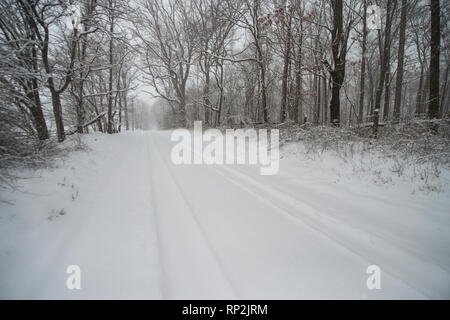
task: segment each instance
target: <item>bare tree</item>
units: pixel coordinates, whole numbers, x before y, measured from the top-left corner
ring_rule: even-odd
[[[389,68],[389,62],[391,43],[391,37],[392,19],[396,6],[396,2],[393,3],[393,0],[388,0],[386,7],[386,19],[384,33],[384,44],[385,45],[381,46],[381,32],[379,32],[379,39],[380,45],[379,49],[380,53],[380,79],[378,83],[375,100],[374,112],[378,110],[378,113],[374,113],[374,117],[378,115],[381,107],[381,101],[383,90],[388,72]],[[374,136],[377,137],[377,126],[375,126],[374,132]]]
[[[3,103],[12,104],[16,104],[18,108],[24,112],[29,112],[32,123],[37,134],[38,139],[43,140],[50,138],[41,103],[39,82],[40,71],[36,34],[36,30],[30,27],[28,16],[22,11],[17,2],[8,0],[0,3],[0,39],[1,43],[0,60],[0,69],[1,99]]]
[[[291,49],[292,35],[292,19],[293,7],[287,5],[286,0],[284,0],[281,5],[276,12],[278,17],[279,23],[282,27],[283,35],[284,36],[283,43],[284,44],[283,63],[282,88],[281,99],[280,122],[284,122],[287,117],[287,109],[288,81]]]
[[[68,42],[68,60],[67,65],[62,68],[67,69],[62,72],[62,79],[59,80],[55,75],[58,68],[57,61],[50,58],[50,28],[65,15],[65,7],[61,5],[60,1],[54,0],[40,1],[18,0],[29,25],[34,31],[36,35],[36,40],[38,41],[45,73],[46,80],[48,89],[50,90],[54,116],[56,125],[58,141],[62,142],[65,138],[65,134],[62,113],[61,95],[67,88],[71,80],[72,73],[75,60],[76,46],[79,36],[77,27],[75,26]]]
[[[84,2],[83,13],[81,20],[82,34],[77,45],[76,54],[75,69],[72,78],[71,89],[70,91],[75,100],[75,107],[77,123],[77,133],[83,133],[84,130],[83,125],[87,119],[85,114],[84,87],[85,84],[91,71],[91,64],[95,61],[95,57],[98,52],[98,46],[92,57],[89,56],[88,48],[89,44],[93,44],[88,39],[89,34],[96,32],[99,28],[94,26],[95,22],[94,19],[95,11],[97,4],[97,0],[89,0]]]
[[[140,9],[133,22],[135,26],[134,31],[135,35],[142,41],[141,48],[144,78],[153,87],[156,92],[155,96],[160,97],[178,106],[178,125],[182,127],[186,126],[186,87],[194,57],[195,50],[198,45],[198,35],[190,2],[175,0],[165,1],[159,0],[151,1],[139,1]]]
[[[331,30],[332,41],[331,48],[332,46],[333,67],[325,60],[324,62],[331,76],[332,86],[332,92],[330,106],[330,112],[331,122],[338,127],[340,124],[340,91],[344,82],[345,74],[347,47],[350,31],[354,21],[352,17],[348,17],[345,30],[344,28],[343,5],[343,0],[332,0],[331,5],[333,17],[333,27]]]
[[[359,99],[359,103],[358,122],[361,123],[363,119],[364,104],[365,92],[365,85],[366,65],[367,43],[367,37],[368,33],[367,26],[367,0],[362,0],[363,12],[362,21],[363,25],[362,36],[362,48],[361,61],[360,80]]]
[[[403,79],[404,69],[404,65],[406,34],[406,22],[408,9],[408,5],[407,0],[402,0],[401,16],[400,27],[400,35],[398,53],[397,73],[395,94],[393,119],[394,123],[398,123],[400,118],[400,110],[402,97]]]
[[[430,118],[439,118],[439,105],[440,61],[440,41],[441,36],[440,17],[440,5],[439,0],[430,0],[431,14],[431,43],[430,66],[430,80],[429,105],[429,111],[428,111]]]
[[[270,23],[269,21],[265,21],[262,9],[261,0],[244,0],[244,10],[237,20],[237,25],[249,32],[252,40],[251,45],[256,57],[251,59],[257,62],[259,70],[259,85],[261,93],[261,100],[263,120],[265,123],[269,122],[269,113],[267,99],[267,84],[266,80],[267,66],[264,60],[263,37],[263,22]],[[234,4],[235,8],[239,8],[238,5]],[[228,2],[233,4],[233,1]]]

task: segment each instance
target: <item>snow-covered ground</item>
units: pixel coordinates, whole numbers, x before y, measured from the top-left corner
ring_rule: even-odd
[[[58,298],[67,299],[90,298],[141,298],[264,299],[341,298],[371,299],[388,298],[450,298],[450,200],[448,187],[443,186],[441,192],[412,192],[409,184],[375,184],[361,175],[352,175],[352,170],[331,157],[320,161],[306,160],[294,155],[292,146],[285,150],[278,175],[261,177],[256,166],[241,166],[174,165],[170,159],[170,132],[148,132],[138,131],[114,135],[90,135],[85,138],[92,151],[73,153],[56,168],[40,170],[27,179],[19,180],[20,191],[2,191],[1,198],[14,204],[0,204],[0,298]],[[67,290],[68,265],[78,265],[81,269],[81,290]],[[366,285],[369,265],[378,265],[381,270],[381,290],[369,290]]]

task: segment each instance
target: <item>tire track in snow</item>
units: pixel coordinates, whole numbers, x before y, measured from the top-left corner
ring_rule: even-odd
[[[145,157],[144,153],[140,152],[141,141],[133,139],[131,143],[127,143],[127,148],[117,152],[126,155],[118,162],[112,163],[113,155],[104,162],[114,168],[110,174],[106,174],[105,166],[94,166],[95,170],[91,172],[92,177],[96,177],[94,185],[95,192],[85,193],[75,202],[69,202],[68,210],[70,214],[66,220],[60,222],[59,226],[56,230],[52,243],[46,245],[39,258],[43,261],[41,269],[33,270],[35,278],[26,285],[26,289],[20,298],[45,299],[74,299],[123,298],[119,289],[116,293],[111,291],[110,281],[104,282],[105,274],[110,275],[110,279],[114,279],[117,270],[114,264],[100,274],[95,273],[98,267],[94,261],[98,260],[103,262],[107,260],[114,261],[115,253],[118,243],[114,243],[117,239],[108,239],[101,232],[109,228],[115,229],[119,226],[120,216],[115,213],[107,220],[109,213],[105,214],[104,204],[113,192],[121,188],[121,182],[126,182],[122,187],[125,191],[127,180],[124,180],[122,175],[129,174],[129,164],[134,162],[137,167],[141,167],[140,163],[135,163],[137,157]],[[65,286],[65,269],[68,264],[78,263],[82,269],[83,279],[82,291],[69,291]],[[159,297],[150,290],[144,296],[140,290],[144,282],[148,284],[153,278],[151,272],[143,273],[134,291],[129,293],[138,294],[138,298]],[[98,255],[92,257],[92,248],[87,249],[85,243],[89,243],[94,249],[107,249],[107,253],[100,250]],[[23,274],[30,273],[29,264],[23,264],[29,269],[24,271],[20,269],[16,273]],[[114,144],[113,151],[121,148],[120,144]],[[101,225],[102,230],[98,230],[100,220],[106,223]],[[130,253],[127,258],[133,258],[138,257]],[[104,245],[94,242],[99,241],[107,241]],[[85,210],[85,205],[89,203],[89,210]],[[129,280],[134,281],[136,277],[131,276]],[[95,282],[97,278],[101,278],[100,282]],[[90,283],[90,288],[83,283]],[[108,286],[102,288],[103,283]],[[91,232],[95,229],[100,232]],[[128,279],[126,273],[124,278]],[[55,272],[55,268],[60,272]]]
[[[396,225],[390,229],[377,230],[368,228],[367,222],[377,224],[381,222],[385,224],[398,223],[398,221],[382,220],[386,216],[381,216],[379,221],[363,221],[367,223],[363,225],[354,225],[350,219],[338,219],[339,210],[334,216],[329,214],[326,208],[320,208],[319,203],[315,202],[308,198],[300,192],[296,192],[295,194],[302,197],[298,198],[283,188],[278,188],[276,184],[269,184],[264,181],[260,181],[252,174],[248,171],[245,171],[238,167],[228,167],[227,170],[232,174],[238,176],[242,176],[244,180],[248,180],[256,187],[260,187],[261,190],[267,192],[270,190],[270,194],[288,202],[294,207],[296,203],[307,208],[307,211],[313,213],[311,216],[317,219],[327,220],[329,224],[337,224],[345,226],[349,230],[356,230],[376,239],[396,248],[397,250],[409,252],[423,263],[427,263],[435,265],[443,271],[450,274],[450,266],[446,265],[437,257],[432,258],[424,256],[424,252],[427,248],[424,246],[419,248],[409,245],[405,245],[405,238],[393,238],[395,230]],[[302,191],[309,189],[304,185],[295,180],[291,189],[294,190],[297,186]],[[404,222],[411,218],[403,213],[401,223],[406,232],[408,229],[408,224]],[[350,207],[351,212],[361,212],[364,208],[354,207]],[[357,198],[371,198],[357,192]],[[389,204],[396,208],[400,205],[397,203],[389,202]],[[315,191],[313,188],[311,194],[318,192],[317,187]],[[328,190],[327,196],[334,196]],[[420,214],[411,212],[412,215],[420,216]],[[384,203],[382,198],[376,198],[380,201]],[[376,212],[370,212],[371,215],[376,215]]]
[[[203,167],[213,171],[251,195],[258,200],[274,208],[280,213],[282,217],[298,225],[305,226],[317,234],[327,239],[329,243],[336,247],[340,247],[356,256],[368,266],[372,264],[377,264],[376,260],[382,260],[387,256],[383,256],[386,251],[390,251],[392,256],[401,261],[409,261],[409,266],[420,264],[421,266],[420,270],[431,269],[431,273],[440,273],[443,278],[448,277],[446,270],[422,260],[418,257],[418,261],[405,254],[394,245],[381,238],[376,235],[364,230],[353,228],[338,220],[329,217],[303,202],[283,193],[275,187],[260,182],[237,169],[226,165],[216,166],[203,164]],[[392,267],[383,265],[383,271],[394,279],[399,279],[407,286],[428,298],[432,295],[439,283],[435,283],[430,286],[431,290],[429,293],[425,293],[421,286],[411,284],[399,271]],[[385,246],[384,251],[380,253],[373,245],[375,238]],[[416,272],[415,277],[421,278],[426,281],[422,274]],[[446,281],[441,289],[444,297],[445,295],[445,285]],[[300,213],[301,217],[292,213],[293,210]],[[360,246],[361,239],[366,246]],[[275,198],[276,203],[267,199]],[[299,207],[302,207],[304,212],[299,211]],[[225,172],[232,175],[233,179],[225,173]],[[317,218],[315,214],[321,216],[321,219]],[[359,247],[358,249],[354,248],[355,245]],[[374,259],[373,256],[381,259]],[[357,237],[353,236],[356,232]],[[195,149],[191,150],[195,153]],[[402,258],[398,258],[399,254]],[[164,139],[165,137],[159,136]]]
[[[305,207],[306,211],[318,211],[302,202],[285,194],[273,187],[255,180],[243,173],[226,166],[217,167],[208,166],[213,170],[226,179],[259,200],[276,209],[285,218],[297,224],[300,223],[310,228],[310,229],[331,241],[333,245],[338,245],[365,261],[367,265],[376,264],[378,259],[374,259],[373,256],[378,257],[382,260],[386,251],[391,251],[391,256],[405,264],[416,270],[433,269],[425,274],[419,272],[415,272],[415,276],[427,281],[427,274],[432,273],[442,273],[442,278],[449,277],[445,269],[442,269],[438,266],[432,265],[418,257],[419,261],[406,255],[394,245],[364,230],[351,228],[340,221],[325,216],[321,213],[321,219],[331,220],[327,223],[313,216],[313,213],[306,213],[299,210],[295,205],[300,205]],[[436,294],[436,286],[442,285],[442,293],[445,297],[445,284],[449,282],[444,280],[444,283],[434,283],[434,285],[428,285],[431,291],[424,292],[423,287],[410,283],[399,270],[390,266],[382,265],[383,272],[395,279],[399,279],[408,286],[428,298],[439,298]],[[385,251],[379,252],[373,245],[374,240],[369,237],[376,237],[376,240],[383,243]],[[349,241],[349,236],[352,244],[361,248],[356,249],[348,245]],[[225,171],[234,176],[232,178],[221,171]],[[301,217],[292,213],[293,210],[301,214]],[[353,233],[358,233],[358,237],[352,239]],[[275,198],[278,202],[273,202],[268,199]],[[361,239],[366,246],[360,244]],[[418,263],[422,267],[417,267]],[[409,264],[404,262],[406,260]]]
[[[49,260],[53,263],[59,261],[66,256],[73,242],[78,241],[82,236],[84,231],[89,228],[89,226],[95,223],[95,214],[81,215],[73,214],[74,221],[66,226],[57,230],[57,232],[54,236],[55,240],[44,253],[44,259],[41,255],[41,259]],[[39,270],[39,277],[36,277],[36,281],[28,283],[27,298],[47,291],[55,284],[53,283],[55,276],[52,270],[42,269],[44,270]],[[96,203],[97,199],[103,197],[107,192],[107,188],[101,188],[99,187],[96,194],[82,194],[84,201],[82,202],[92,202]],[[111,184],[110,182],[115,176],[110,174],[104,176],[102,183],[107,186]],[[74,202],[70,208],[70,212],[81,210],[79,202]],[[27,265],[22,265],[17,267],[20,269],[19,273],[27,273],[29,268]],[[126,162],[124,162],[119,165],[119,169],[126,167]]]
[[[154,140],[152,134],[149,141],[153,147],[154,153],[159,160],[166,169],[169,174],[168,175],[179,192],[189,212],[189,215],[192,219],[209,251],[210,254],[216,262],[218,268],[223,277],[229,285],[234,296],[240,299],[241,296],[236,289],[236,287],[227,271],[221,258],[209,240],[205,231],[198,219],[191,204],[185,194],[174,174],[170,168],[165,162],[162,156],[159,151],[159,147],[155,147],[157,143]]]
[[[147,163],[148,166],[146,166],[149,183],[149,191],[150,201],[152,208],[152,212],[154,217],[155,225],[156,238],[156,242],[158,253],[159,262],[161,279],[160,285],[160,291],[163,299],[167,298],[168,296],[167,288],[166,284],[168,283],[166,270],[162,253],[161,238],[160,229],[159,227],[160,223],[157,210],[155,203],[156,199],[154,190],[155,186],[152,171],[152,162],[150,158],[149,143],[150,135],[142,133],[142,137],[144,141],[145,145],[145,151]]]

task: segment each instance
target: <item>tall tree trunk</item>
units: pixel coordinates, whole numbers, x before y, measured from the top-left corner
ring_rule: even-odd
[[[373,71],[374,73],[374,68],[372,68],[367,57],[366,58],[366,67],[369,66],[369,68],[367,68],[368,84],[369,94],[369,102],[368,107],[369,107],[366,114],[367,116],[372,115],[373,115],[374,107],[375,86],[374,76]]]
[[[37,84],[37,79],[36,82],[33,86],[33,92],[31,97],[33,104],[29,108],[31,114],[33,118],[33,121],[39,140],[45,140],[49,138],[49,134],[45,119],[43,112]]]
[[[301,71],[302,65],[302,53],[303,33],[303,29],[301,24],[300,28],[299,41],[299,46],[297,51],[296,68],[296,91],[294,107],[294,120],[298,123],[302,123],[302,69]]]
[[[448,83],[448,78],[450,65],[447,65],[445,73],[443,80],[441,92],[440,105],[440,113],[441,117],[445,117],[445,115],[448,109],[448,104],[446,104],[447,99]]]
[[[261,40],[260,21],[259,14],[260,16],[261,5],[260,0],[253,0],[253,35],[255,43],[254,43],[256,48],[257,54],[258,65],[260,70],[260,79],[261,99],[263,118],[263,122],[265,123],[269,122],[267,102],[267,95],[265,74],[266,72],[266,67],[263,58],[262,45]]]
[[[117,101],[119,106],[118,111],[118,119],[117,132],[121,132],[122,120],[122,110],[123,92],[121,92],[121,75],[123,75],[122,72],[119,71],[117,76],[118,78],[117,85],[117,89],[118,91],[116,95],[116,101],[114,105],[116,110],[117,110],[116,105],[117,107]]]
[[[333,125],[338,126],[340,125],[340,90],[342,86],[343,82],[343,77],[339,74],[336,73],[331,75],[332,83],[332,95],[330,105],[330,118]]]
[[[218,62],[218,64],[220,71],[220,77],[217,84],[219,88],[219,102],[217,116],[216,121],[216,125],[219,125],[219,127],[221,123],[221,119],[223,100],[223,62]]]
[[[34,77],[31,81],[31,87],[32,91],[31,93],[30,100],[33,101],[33,106],[29,109],[34,119],[35,126],[39,141],[40,140],[45,140],[49,138],[49,134],[48,129],[43,112],[42,105],[40,97],[38,80]],[[39,68],[38,63],[38,56],[37,47],[34,43],[31,50],[32,60],[32,66],[34,71],[38,72]],[[31,38],[33,42],[36,41],[36,33],[33,31],[31,31]]]
[[[285,122],[287,115],[287,102],[288,80],[288,75],[290,58],[291,46],[291,28],[292,16],[293,15],[289,14],[287,25],[287,31],[285,43],[284,62],[284,66],[282,80],[282,96],[280,116],[280,122]],[[286,5],[285,8],[286,10]]]
[[[327,124],[328,120],[327,114],[328,115],[327,109],[328,103],[328,94],[327,81],[327,77],[326,72],[323,76],[323,89],[324,93],[323,98],[324,96],[323,109],[323,123],[326,124]]]
[[[109,32],[110,39],[109,40],[109,74],[108,101],[107,124],[107,133],[112,135],[113,131],[113,114],[112,110],[113,106],[113,65],[114,61],[113,48],[113,43],[114,23],[113,0],[109,0],[109,7],[110,13],[109,21],[110,25]]]
[[[359,100],[358,123],[362,123],[364,107],[365,89],[366,58],[367,44],[367,0],[363,0],[363,27],[362,50],[361,64],[360,77]]]
[[[206,61],[205,64],[205,82],[203,90],[204,111],[205,112],[204,117],[205,115],[205,124],[207,125],[211,124],[211,105],[209,97],[210,93],[210,73],[209,66]]]
[[[290,59],[288,77],[290,80],[289,79],[288,98],[288,104],[287,102],[289,118],[292,121],[296,121],[294,117],[294,105],[292,97],[294,92],[294,89],[295,81],[293,81],[292,76],[292,59]]]
[[[426,116],[428,103],[427,99],[430,86],[431,70],[428,66],[428,70],[425,76],[423,88],[421,95],[421,99],[422,98],[420,106],[421,106],[421,114],[422,116]]]
[[[390,56],[389,54],[388,61],[388,70],[386,71],[385,88],[384,101],[383,120],[386,121],[387,121],[389,117],[390,105],[390,83],[391,79],[390,74]]]
[[[347,47],[348,38],[349,34],[349,30],[347,30],[347,34],[344,33],[343,26],[343,0],[333,0],[332,3],[333,18],[332,41],[332,52],[334,64],[333,70],[327,62],[326,65],[330,73],[332,84],[332,93],[330,105],[330,122],[336,126],[340,126],[340,91],[344,82],[345,76],[345,71]]]
[[[261,87],[261,94],[262,104],[263,118],[264,123],[268,123],[269,121],[267,103],[267,96],[266,87],[265,74],[266,70],[265,69],[264,63],[261,63],[260,65],[261,79],[260,77]],[[262,55],[260,57],[262,60]]]
[[[39,87],[37,79],[33,78],[29,83],[30,92],[27,92],[27,98],[33,103],[27,103],[28,108],[33,118],[33,123],[39,140],[45,140],[49,138],[49,134],[47,126],[43,112],[42,105],[39,92]],[[37,64],[37,59],[33,61]],[[37,68],[34,69],[37,70]]]
[[[430,0],[431,12],[431,43],[430,62],[430,66],[429,105],[428,112],[430,118],[439,118],[439,92],[440,84],[439,86],[440,78],[440,39],[441,35],[440,24],[440,5],[439,0]]]
[[[85,77],[87,76],[85,72],[86,53],[87,47],[87,34],[86,34],[89,30],[89,25],[91,21],[93,13],[97,4],[97,0],[91,0],[86,2],[86,16],[83,20],[83,30],[84,36],[81,37],[81,49],[82,50],[78,49],[80,67],[80,71],[78,85],[78,103],[76,111],[77,111],[77,133],[84,133],[83,125],[85,121],[84,94],[84,89]]]
[[[400,29],[400,33],[398,53],[398,62],[396,84],[395,94],[394,105],[393,119],[394,123],[398,123],[400,118],[400,112],[402,96],[402,91],[404,67],[404,57],[406,37],[406,27],[407,5],[407,0],[402,0],[401,16]]]
[[[53,113],[54,115],[57,132],[57,138],[59,142],[63,142],[65,139],[65,133],[62,115],[62,109],[61,102],[60,93],[56,91],[53,85],[53,81],[51,81],[52,84],[50,85],[51,97],[53,109]]]
[[[422,64],[421,66],[421,70],[420,74],[418,90],[417,89],[416,106],[416,116],[419,116],[422,112],[423,107],[422,109],[423,97],[422,97],[424,78],[424,68]]]
[[[321,107],[321,74],[320,74],[318,75],[317,76],[317,108],[316,123],[320,123]]]
[[[124,92],[123,98],[124,100],[124,106],[123,104],[124,109],[125,125],[126,130],[128,131],[130,129],[129,122],[128,105],[128,96],[127,92]]]
[[[184,128],[186,127],[186,109],[185,111],[186,105],[186,101],[184,96],[179,97],[178,122],[179,127]]]
[[[381,60],[380,67],[380,78],[377,89],[376,93],[374,111],[374,115],[375,117],[375,111],[379,110],[377,114],[379,114],[381,107],[381,101],[383,90],[385,83],[387,71],[389,66],[388,63],[388,59],[390,48],[391,26],[393,13],[392,6],[392,0],[388,0],[387,2],[386,19],[384,41],[384,45],[381,50],[381,40],[380,43],[380,56]],[[374,136],[378,136],[376,132],[374,132]],[[381,32],[378,33],[381,35]]]

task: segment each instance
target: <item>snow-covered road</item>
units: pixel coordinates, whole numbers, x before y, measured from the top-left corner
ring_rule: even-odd
[[[136,132],[110,136],[97,135],[89,141],[93,151],[77,153],[61,167],[50,171],[44,171],[24,184],[25,192],[6,193],[2,195],[16,202],[15,206],[1,205],[0,227],[0,298],[171,298],[233,299],[370,298],[450,298],[450,223],[447,196],[416,196],[378,189],[377,193],[355,186],[329,183],[319,172],[314,172],[292,159],[282,160],[279,175],[261,177],[258,166],[243,166],[174,165],[170,160],[171,142],[169,132]],[[66,289],[66,267],[77,264],[81,269],[81,290]],[[366,270],[372,264],[381,268],[381,290],[369,290],[366,285],[368,275]]]

